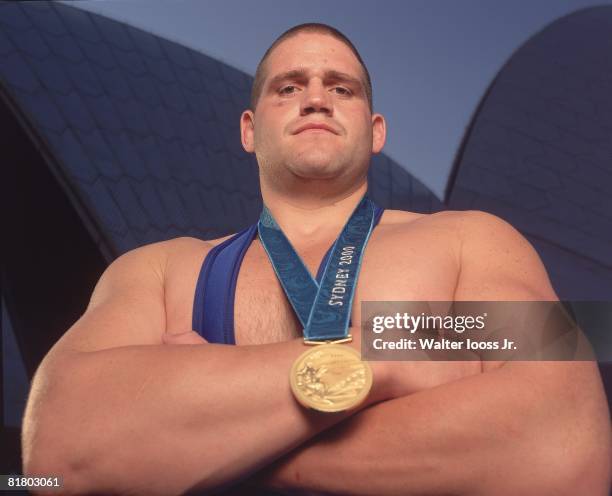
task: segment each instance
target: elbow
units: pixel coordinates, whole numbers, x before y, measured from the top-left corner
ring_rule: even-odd
[[[51,489],[44,489],[32,490],[30,494],[41,495],[71,496],[88,494],[88,490],[83,485],[79,472],[70,464],[65,462],[53,452],[46,456],[44,451],[37,449],[36,454],[30,453],[23,456],[22,472],[25,477],[57,478],[58,487]]]
[[[611,477],[611,448],[609,436],[603,436],[598,441],[593,440],[590,446],[577,442],[563,450],[559,450],[555,455],[551,455],[548,459],[548,470],[542,470],[540,474],[540,484],[536,484],[540,489],[537,494],[556,496],[573,496],[578,495],[601,496],[609,496]],[[533,491],[533,486],[529,489]]]
[[[608,408],[603,399],[599,403],[595,403],[583,413],[580,424],[580,431],[572,438],[568,439],[566,451],[568,456],[565,465],[567,469],[566,488],[558,494],[587,494],[595,496],[609,496],[612,478],[612,433]]]
[[[110,482],[116,482],[102,473],[108,463],[98,458],[94,448],[85,449],[75,437],[68,438],[64,437],[65,431],[49,426],[38,425],[35,439],[27,440],[24,434],[22,446],[22,471],[25,477],[33,477],[58,478],[61,486],[57,489],[35,492],[34,494],[43,494],[69,496],[99,494],[118,494],[122,493],[120,486]]]
[[[580,458],[575,460],[573,466],[568,469],[564,487],[557,494],[566,494],[568,495],[585,494],[596,496],[608,496],[611,485],[611,469],[610,446],[608,441],[608,446],[595,449],[589,454]]]
[[[46,422],[44,415],[40,415],[34,422],[28,420],[26,416],[22,433],[22,473],[27,477],[58,478],[60,488],[37,492],[33,494],[75,495],[90,494],[89,490],[84,484],[83,476],[85,465],[82,457],[78,457],[73,446],[60,434],[61,430]]]
[[[498,481],[493,483],[492,487],[486,487],[493,494],[513,495],[518,494],[546,496],[574,496],[578,495],[601,496],[610,496],[610,460],[598,458],[580,458],[576,456],[568,456],[562,457],[548,456],[546,461],[534,464],[530,463],[513,471],[516,477],[511,481],[506,481],[501,487]]]
[[[22,471],[25,477],[56,477],[61,480],[61,488],[45,491],[41,489],[37,494],[72,495],[89,493],[83,482],[83,474],[89,463],[88,451],[84,449],[84,436],[75,428],[83,423],[69,413],[79,409],[72,406],[69,395],[64,391],[72,389],[62,381],[48,376],[48,362],[44,361],[35,375],[27,402],[22,425],[21,441],[22,449]]]
[[[547,437],[550,466],[548,481],[554,490],[542,493],[558,496],[572,496],[576,495],[609,496],[612,473],[612,433],[606,397],[600,381],[594,380],[593,364],[580,364],[576,362],[573,366],[572,387],[567,389],[574,394],[568,396],[558,422],[551,422]]]

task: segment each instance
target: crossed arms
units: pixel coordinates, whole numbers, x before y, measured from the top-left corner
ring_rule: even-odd
[[[191,488],[214,489],[255,475],[257,482],[290,491],[301,490],[351,494],[608,494],[610,464],[610,421],[595,364],[587,362],[543,363],[511,362],[428,389],[419,388],[418,368],[407,374],[410,365],[374,366],[375,388],[366,407],[357,413],[326,416],[308,413],[296,404],[289,391],[287,372],[302,348],[298,340],[268,345],[231,347],[213,344],[173,346],[162,344],[165,322],[163,286],[163,254],[166,244],[142,248],[117,260],[100,280],[86,314],[55,345],[36,373],[25,415],[23,436],[24,474],[63,474],[67,493],[144,494],[179,494]],[[555,298],[542,265],[530,246],[507,225],[489,215],[472,213],[463,225],[462,265],[454,299],[546,300]]]

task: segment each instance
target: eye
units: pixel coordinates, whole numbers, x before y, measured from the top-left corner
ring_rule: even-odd
[[[337,86],[332,89],[336,92],[336,93],[343,96],[347,96],[351,95],[351,91],[348,89],[344,87],[340,86]]]
[[[297,87],[296,87],[292,85],[288,85],[283,87],[279,90],[279,94],[284,95],[289,95],[294,93],[297,91]]]

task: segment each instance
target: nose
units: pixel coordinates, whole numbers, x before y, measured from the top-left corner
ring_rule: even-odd
[[[328,114],[330,117],[333,113],[333,105],[331,96],[321,81],[315,79],[310,81],[308,85],[303,92],[300,111],[301,115],[307,115],[313,113],[320,112]]]

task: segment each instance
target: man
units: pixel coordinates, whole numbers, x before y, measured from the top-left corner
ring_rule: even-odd
[[[357,494],[591,494],[608,494],[610,457],[610,428],[608,412],[596,365],[590,362],[415,362],[373,363],[373,388],[364,405],[345,413],[325,414],[309,411],[295,402],[289,387],[288,370],[304,349],[300,327],[259,239],[253,240],[245,254],[236,284],[233,330],[237,346],[209,343],[192,331],[193,304],[201,266],[208,253],[222,242],[181,238],[140,248],[117,259],[101,277],[85,314],[54,346],[35,375],[23,425],[24,473],[62,474],[68,493],[180,494],[190,489],[212,490],[243,482],[284,490]],[[263,200],[312,275],[367,189],[366,176],[371,154],[381,152],[385,139],[385,118],[372,112],[370,79],[359,56],[346,37],[324,25],[304,25],[284,33],[263,58],[254,82],[252,109],[244,112],[240,123],[243,148],[257,156]],[[360,300],[557,300],[544,269],[533,248],[510,226],[494,216],[478,212],[447,212],[431,215],[386,210],[367,245],[351,315],[353,342],[346,345],[359,349]]]

